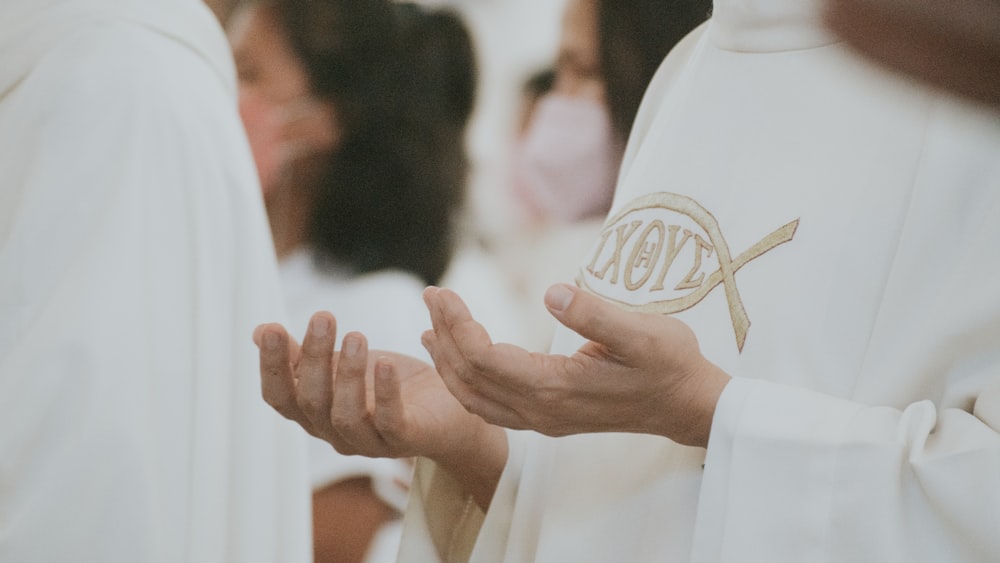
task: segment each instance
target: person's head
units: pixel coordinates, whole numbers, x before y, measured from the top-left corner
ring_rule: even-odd
[[[466,25],[455,12],[445,9],[430,9],[411,2],[396,2],[396,12],[401,38],[402,47],[407,51],[408,61],[404,66],[407,81],[423,88],[423,96],[411,98],[413,105],[435,114],[440,121],[464,129],[472,115],[475,103],[478,70],[473,43]]]
[[[274,202],[292,196],[309,207],[303,243],[310,248],[319,262],[360,274],[390,268],[413,272],[428,283],[436,283],[449,263],[452,249],[452,223],[464,198],[466,169],[463,132],[473,104],[475,73],[471,40],[463,24],[454,14],[395,4],[387,0],[262,0],[239,7],[229,28],[241,81],[241,97],[262,98],[274,107],[280,107],[278,121],[306,108],[309,118],[291,128],[303,135],[283,173],[267,177],[268,163],[258,161],[270,216]],[[248,135],[254,142],[254,125],[247,123]],[[244,119],[253,120],[252,112],[244,111]]]
[[[603,214],[611,204],[614,181],[624,146],[646,87],[669,50],[685,35],[708,18],[712,0],[569,0],[564,15],[552,88],[539,101],[523,131],[515,157],[514,192],[533,216],[564,221],[573,221]]]
[[[522,83],[521,92],[521,102],[517,132],[518,136],[525,134],[531,121],[538,103],[542,97],[552,90],[555,80],[555,70],[551,67],[546,67],[533,73]]]
[[[569,0],[564,14],[556,63],[553,92],[570,96],[590,99],[605,105],[611,116],[616,137],[623,141],[627,137],[643,94],[654,73],[666,55],[683,37],[708,18],[712,5],[711,0]]]
[[[555,78],[552,91],[567,96],[586,98],[602,104],[605,100],[605,87],[601,71],[598,12],[600,0],[569,0],[563,15],[558,51],[555,66]]]
[[[712,8],[712,0],[590,0],[597,3],[596,26],[600,75],[604,83],[607,104],[615,131],[621,139],[627,138],[643,95],[656,70],[669,51],[690,32],[708,19]]]

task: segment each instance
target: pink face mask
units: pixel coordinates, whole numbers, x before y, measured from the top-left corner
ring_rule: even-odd
[[[263,192],[265,197],[277,186],[282,167],[281,145],[282,141],[281,133],[282,129],[281,112],[280,107],[252,94],[241,91],[239,97],[239,112],[245,128]]]
[[[618,166],[621,155],[614,138],[609,114],[604,106],[593,100],[552,93],[543,97],[539,102],[526,134],[515,151],[513,176],[515,193],[531,212],[539,218],[569,222],[600,215],[607,212],[611,203]]]

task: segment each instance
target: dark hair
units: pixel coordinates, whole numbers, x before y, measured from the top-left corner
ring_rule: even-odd
[[[598,0],[598,39],[602,73],[606,87],[608,105],[615,131],[623,142],[629,133],[643,95],[656,70],[669,51],[685,36],[709,17],[712,7],[712,0]]]
[[[313,95],[333,104],[340,129],[340,141],[317,176],[308,237],[318,263],[349,269],[358,274],[394,268],[414,273],[428,284],[437,284],[453,256],[453,230],[464,198],[468,164],[464,146],[464,129],[473,105],[476,73],[471,39],[461,21],[453,13],[398,6],[387,0],[272,0],[267,3],[308,73]]]
[[[446,9],[429,9],[410,2],[396,3],[396,11],[403,42],[413,60],[413,64],[409,66],[410,81],[422,84],[428,97],[440,103],[433,111],[440,110],[442,119],[464,129],[474,109],[476,87],[477,65],[472,40],[462,19],[453,11]]]
[[[556,72],[554,67],[549,66],[535,71],[526,78],[522,85],[522,94],[526,97],[532,99],[536,99],[551,91],[554,87],[556,79]]]

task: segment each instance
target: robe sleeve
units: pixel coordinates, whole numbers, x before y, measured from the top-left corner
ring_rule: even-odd
[[[1000,289],[1000,166],[995,153],[1000,122],[941,102],[928,128],[935,134],[928,137],[914,183],[909,211],[860,372],[842,374],[856,381],[852,396],[838,397],[791,385],[767,381],[772,374],[744,374],[730,383],[719,402],[713,426],[700,500],[693,561],[873,561],[980,562],[996,559],[1000,553]]]

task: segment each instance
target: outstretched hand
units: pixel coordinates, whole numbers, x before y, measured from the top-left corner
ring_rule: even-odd
[[[424,333],[423,341],[447,387],[466,409],[492,423],[514,429],[530,429],[552,436],[589,432],[632,432],[662,435],[687,445],[706,446],[716,403],[730,377],[702,356],[695,336],[688,326],[673,317],[625,311],[578,288],[562,284],[551,287],[546,295],[546,308],[563,324],[589,341],[571,356],[535,354],[509,344],[493,343],[484,328],[474,320],[460,297],[447,289],[425,289],[424,297],[431,314],[433,330]]]
[[[339,453],[379,457],[428,456],[456,475],[482,506],[487,506],[506,460],[506,439],[503,430],[466,411],[447,389],[433,367],[415,358],[384,351],[369,352],[365,336],[354,331],[345,335],[340,352],[335,351],[337,322],[329,312],[319,312],[314,315],[300,347],[279,324],[260,325],[254,332],[254,340],[260,350],[260,370],[264,400],[284,416],[298,423],[309,433],[330,443]]]

